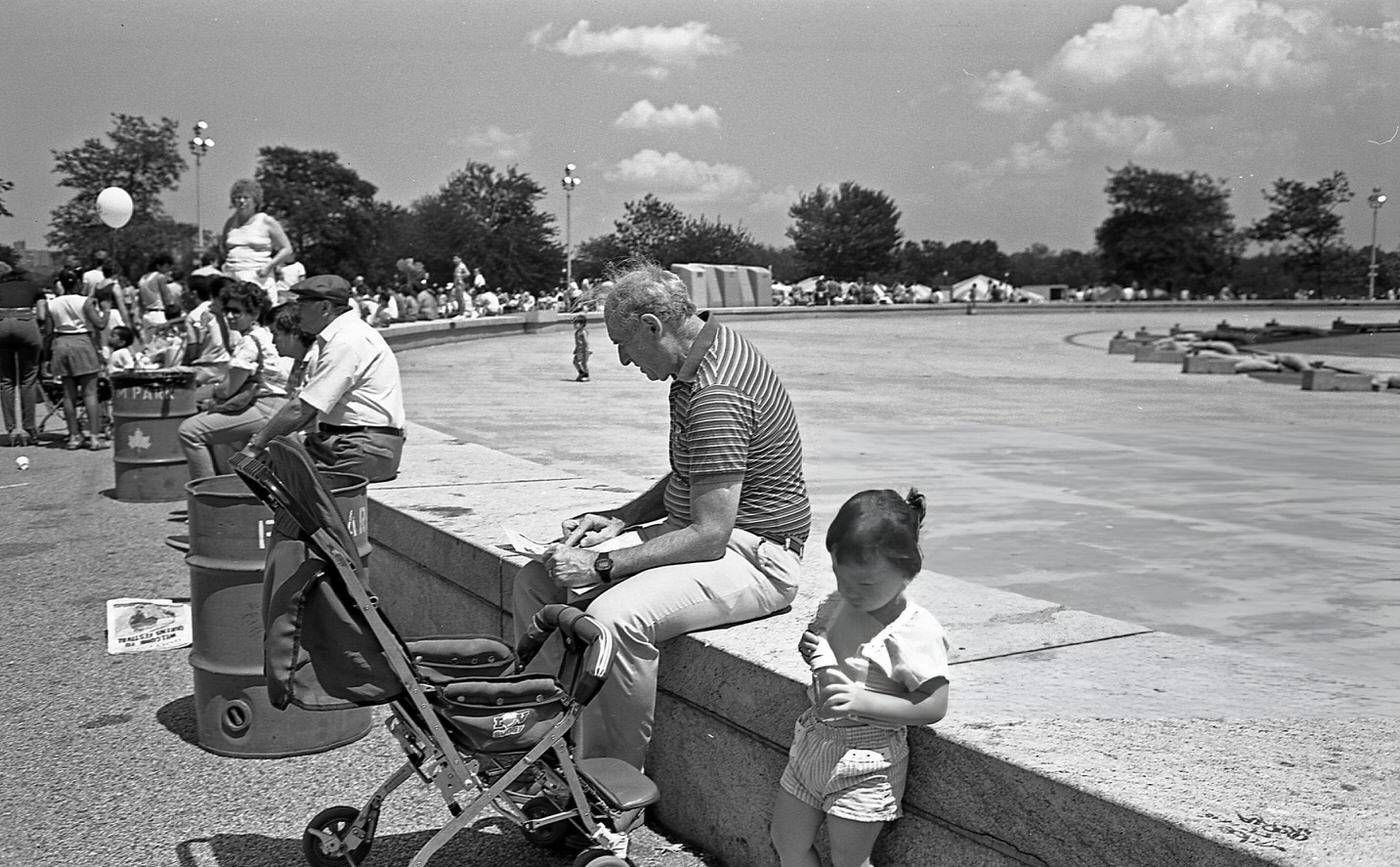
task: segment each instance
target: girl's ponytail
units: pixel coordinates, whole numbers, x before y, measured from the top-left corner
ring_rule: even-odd
[[[915,528],[921,526],[927,512],[926,499],[924,495],[916,489],[911,488],[905,498],[905,502],[915,519]]]

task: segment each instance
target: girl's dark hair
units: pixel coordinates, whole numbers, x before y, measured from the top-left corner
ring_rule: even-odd
[[[911,577],[922,569],[922,555],[918,544],[920,527],[926,513],[925,497],[913,488],[904,498],[892,489],[863,491],[851,497],[841,508],[829,526],[826,537],[826,546],[834,562],[866,562],[878,557],[903,566]]]
[[[260,324],[265,324],[270,305],[270,301],[266,292],[262,287],[254,283],[245,281],[236,283],[229,283],[222,288],[219,295],[220,302],[225,305],[234,302],[241,304],[244,309],[254,314],[254,321]]]

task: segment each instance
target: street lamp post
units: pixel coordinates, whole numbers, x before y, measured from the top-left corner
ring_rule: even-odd
[[[196,256],[202,256],[204,248],[204,240],[202,218],[201,185],[201,167],[202,159],[215,144],[214,140],[207,136],[208,123],[200,119],[195,125],[194,135],[189,142],[190,151],[194,154],[196,162],[196,205],[197,219]]]
[[[571,291],[572,283],[571,207],[571,193],[582,181],[573,174],[577,167],[571,163],[565,166],[564,175],[561,182],[566,196],[566,277],[565,292]]]
[[[1378,186],[1374,187],[1372,193],[1368,198],[1368,202],[1373,212],[1373,218],[1369,275],[1368,300],[1374,300],[1377,271],[1377,227],[1379,211],[1387,199]]]

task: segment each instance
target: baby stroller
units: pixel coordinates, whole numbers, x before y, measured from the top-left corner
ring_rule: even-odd
[[[578,867],[627,867],[627,833],[641,823],[643,809],[660,799],[656,785],[630,763],[610,758],[577,759],[573,754],[572,731],[581,711],[606,681],[612,658],[612,636],[584,612],[566,605],[549,605],[535,615],[526,636],[514,650],[494,637],[475,635],[405,640],[391,627],[365,583],[366,572],[334,500],[299,443],[286,437],[274,440],[260,460],[236,455],[231,467],[275,515],[264,586],[265,663],[269,696],[274,706],[325,710],[384,703],[392,713],[385,724],[406,755],[406,762],[388,777],[362,807],[333,806],[312,817],[303,834],[303,854],[314,867],[363,864],[370,850],[383,800],[413,776],[436,788],[453,817],[413,856],[409,867],[423,867],[433,854],[490,808],[518,825],[528,842],[547,847],[585,846],[573,863]],[[560,632],[565,651],[557,676],[523,670],[554,631]]]

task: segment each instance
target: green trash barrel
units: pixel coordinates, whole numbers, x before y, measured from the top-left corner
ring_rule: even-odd
[[[193,386],[195,373],[190,367],[117,372],[111,376],[115,483],[116,500],[131,502],[156,502],[182,500],[189,477],[187,462],[178,435],[180,423],[197,412]]]
[[[193,641],[189,659],[194,671],[194,694],[199,745],[212,753],[236,757],[274,758],[320,752],[351,743],[367,734],[372,725],[371,707],[332,711],[308,711],[292,705],[281,711],[271,705],[263,665],[262,591],[265,557],[274,519],[271,511],[234,475],[219,475],[187,483],[190,548],[186,558],[190,570]],[[363,560],[371,551],[367,521],[367,482],[361,475],[323,473]]]

